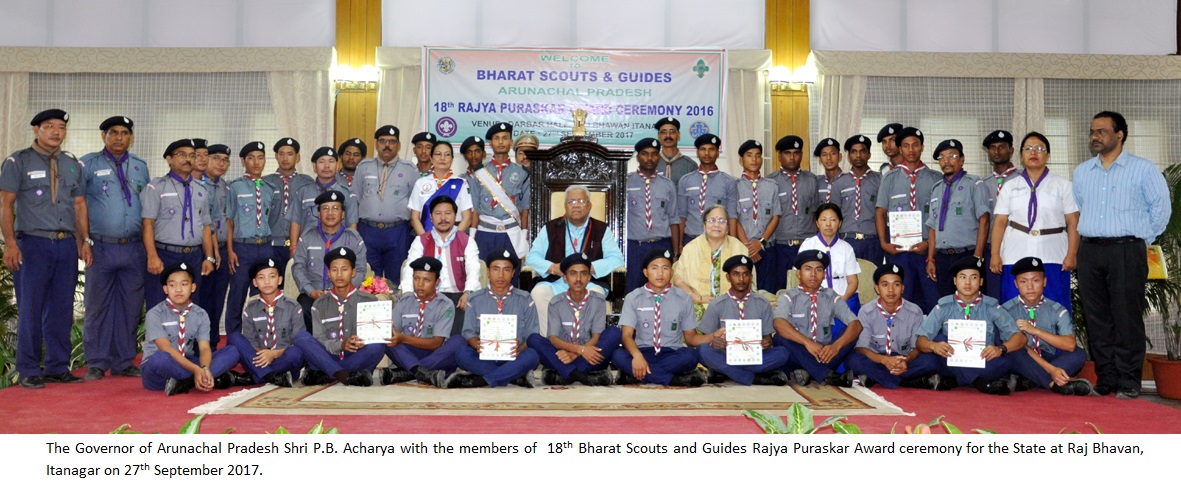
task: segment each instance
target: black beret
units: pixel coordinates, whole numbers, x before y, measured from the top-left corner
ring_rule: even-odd
[[[420,257],[410,262],[409,267],[414,271],[423,271],[435,273],[436,277],[440,276],[442,265],[441,261],[433,257],[426,256]]]
[[[400,139],[400,133],[399,129],[395,126],[391,125],[386,125],[377,129],[374,134],[375,139],[379,138],[383,136],[392,136],[396,138]]]
[[[498,133],[505,132],[509,133],[511,137],[513,130],[513,125],[509,123],[500,122],[491,126],[487,131],[485,137],[490,140],[493,136],[493,135]]]
[[[133,131],[134,122],[130,118],[123,116],[112,116],[102,122],[99,127],[100,131],[104,132],[115,126],[121,126],[126,128],[130,131]]]
[[[658,140],[654,138],[649,137],[642,139],[635,144],[634,148],[637,153],[642,151],[644,149],[649,148],[660,149],[660,144]]]
[[[793,135],[788,135],[783,137],[776,142],[775,149],[778,151],[783,151],[795,149],[802,149],[803,145],[803,141],[800,137]]]
[[[753,149],[757,149],[762,150],[762,146],[760,142],[752,139],[753,140],[748,140],[741,144],[738,150],[739,157],[741,157],[748,151]]]
[[[419,132],[412,137],[412,144],[416,144],[419,142],[429,142],[433,143],[437,141],[437,139],[435,135],[429,132]]]
[[[904,127],[899,133],[895,139],[896,145],[901,145],[903,140],[909,137],[916,137],[920,139],[920,143],[925,143],[925,138],[922,132],[918,128],[910,127]]]
[[[293,138],[289,137],[284,137],[276,142],[273,146],[273,152],[278,152],[281,147],[286,146],[291,146],[297,154],[300,152],[300,143]]]
[[[987,135],[984,139],[983,146],[986,148],[990,147],[992,143],[1002,142],[1007,143],[1010,147],[1013,146],[1013,139],[1012,134],[1004,130],[995,130]]]
[[[348,247],[332,248],[324,257],[324,264],[328,267],[334,260],[341,259],[346,259],[355,268],[357,260],[356,253]]]
[[[187,147],[194,148],[194,143],[192,139],[182,139],[171,142],[167,147],[164,153],[163,157],[166,158],[174,153],[178,149],[183,147]]]
[[[720,139],[714,134],[707,133],[699,136],[695,139],[694,144],[696,148],[700,148],[706,145],[712,145],[716,147],[720,147]]]
[[[889,123],[881,128],[877,135],[877,140],[880,144],[886,137],[897,135],[904,127],[901,123]]]
[[[192,140],[195,149],[207,149],[208,144],[206,139],[198,138],[193,138]]]
[[[657,259],[666,259],[672,264],[672,252],[668,250],[663,250],[655,249],[657,250],[652,250],[646,253],[642,261],[641,269],[647,269],[651,262]]]
[[[852,146],[859,144],[863,145],[868,151],[872,146],[872,141],[867,137],[863,135],[856,135],[851,137],[846,140],[843,146],[846,152],[850,150]]]
[[[564,258],[560,264],[560,270],[564,273],[570,268],[575,265],[583,265],[590,268],[591,262],[585,253],[575,253]]]
[[[428,206],[428,212],[433,212],[433,209],[439,204],[447,203],[451,205],[453,211],[458,212],[458,208],[457,204],[454,199],[449,196],[445,195],[441,195],[434,197],[430,202]]]
[[[167,286],[167,281],[171,274],[179,272],[184,272],[189,274],[191,282],[196,280],[196,273],[194,268],[183,262],[179,263],[176,263],[166,266],[160,275],[160,281],[162,286]]]
[[[875,270],[873,274],[873,280],[874,284],[877,284],[882,276],[890,274],[897,275],[903,280],[905,280],[905,272],[903,268],[896,264],[887,262]]]
[[[336,157],[336,152],[332,147],[324,146],[317,149],[313,154],[310,161],[314,162],[324,156],[329,156],[335,159]]]
[[[743,265],[749,269],[753,269],[753,263],[750,258],[744,255],[737,255],[731,257],[724,262],[723,267],[723,271],[728,274],[732,269]]]
[[[484,150],[485,146],[484,140],[476,136],[470,136],[462,142],[460,151],[461,155],[469,150],[470,147],[474,146],[478,146]]]
[[[508,250],[499,250],[492,253],[486,260],[486,264],[490,267],[494,261],[502,260],[509,261],[515,270],[519,267],[520,259],[516,256],[512,255]]]
[[[246,144],[241,148],[239,154],[241,158],[245,158],[251,153],[255,151],[259,151],[265,153],[265,146],[262,142],[258,141],[254,141]]]
[[[955,139],[948,139],[940,142],[937,146],[932,155],[933,160],[938,160],[941,152],[948,149],[956,149],[960,154],[962,159],[963,153],[963,143]]]
[[[973,256],[966,256],[953,263],[949,270],[949,274],[954,278],[960,271],[967,270],[976,270],[982,277],[985,273],[984,265],[982,260]]]
[[[1016,262],[1011,269],[1012,276],[1016,277],[1021,274],[1029,272],[1038,272],[1045,273],[1044,262],[1036,257],[1025,257]]]
[[[338,190],[329,190],[321,193],[315,198],[314,202],[318,210],[318,208],[323,204],[329,202],[340,202],[343,210],[345,203],[346,196]]]
[[[822,251],[813,249],[801,251],[796,255],[793,266],[798,270],[802,267],[804,263],[812,261],[819,261],[826,269],[830,263],[830,258],[828,254]]]
[[[839,153],[841,147],[839,143],[836,139],[832,138],[825,138],[818,142],[814,148],[813,155],[817,157],[821,155],[822,151],[825,147],[836,147]]]
[[[278,270],[280,277],[283,274],[281,269],[279,268],[278,263],[275,259],[268,257],[256,261],[249,269],[248,273],[249,279],[254,279],[262,270],[272,268]]]
[[[359,138],[352,138],[342,143],[338,148],[338,152],[344,152],[347,147],[352,146],[359,148],[361,157],[364,158],[367,154],[367,145]]]
[[[68,113],[60,109],[50,109],[41,112],[34,116],[30,124],[32,126],[37,126],[46,121],[53,119],[58,119],[68,123],[69,118]]]
[[[231,152],[229,146],[222,144],[215,144],[207,147],[208,155],[221,154],[229,156]]]
[[[669,124],[673,125],[679,132],[680,126],[681,128],[680,122],[676,119],[672,117],[665,117],[655,122],[654,129],[660,130],[662,126]]]

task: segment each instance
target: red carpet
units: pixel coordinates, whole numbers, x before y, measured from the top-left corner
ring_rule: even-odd
[[[940,417],[966,431],[980,427],[1003,433],[1056,433],[1064,428],[1068,431],[1092,432],[1086,422],[1094,423],[1105,433],[1181,433],[1181,412],[1142,400],[1124,401],[1109,397],[1065,397],[1038,389],[1005,397],[989,396],[963,388],[947,392],[933,392],[913,389],[877,390],[878,394],[916,416],[862,416],[849,419],[867,433],[886,433],[896,422],[899,430]],[[0,433],[107,433],[128,422],[135,431],[174,433],[193,416],[187,410],[226,394],[222,391],[165,397],[162,393],[143,390],[139,379],[108,377],[100,381],[71,385],[48,385],[47,389],[33,390],[14,387],[0,391]],[[238,433],[271,433],[281,425],[294,432],[305,432],[322,419],[326,427],[336,427],[343,433],[758,433],[757,425],[738,414],[731,417],[585,417],[553,418],[454,416],[291,416],[213,415],[205,418],[202,433],[219,433],[231,427]]]

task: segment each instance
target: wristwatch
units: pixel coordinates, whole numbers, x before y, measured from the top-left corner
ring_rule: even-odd
[[[1000,351],[1002,356],[1008,353],[1009,350],[1008,349],[1006,345],[1003,344],[999,346]]]
[[[214,257],[210,256],[205,258],[205,261],[215,264],[216,264],[216,260]]]
[[[86,237],[85,239],[84,237],[84,242],[88,245],[92,247],[93,247],[94,243],[94,242],[90,237]]]

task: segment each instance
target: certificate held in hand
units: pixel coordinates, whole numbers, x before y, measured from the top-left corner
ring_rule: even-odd
[[[888,226],[890,233],[890,242],[901,247],[906,250],[922,241],[922,213],[919,211],[892,211],[888,213]]]
[[[510,361],[516,358],[514,352],[517,345],[517,315],[493,314],[480,315],[480,340],[481,348],[479,356],[479,360],[504,361]]]
[[[962,320],[948,320],[948,342],[954,350],[953,355],[948,358],[946,365],[969,368],[985,368],[985,361],[980,354],[987,345],[986,336],[987,322],[983,320],[962,319]]]
[[[761,365],[763,361],[762,336],[761,332],[762,320],[746,320],[728,319],[724,320],[726,332],[726,363],[733,366],[754,365]]]
[[[392,337],[392,312],[393,304],[391,300],[358,303],[357,308],[357,336],[366,344],[385,344],[387,339]]]

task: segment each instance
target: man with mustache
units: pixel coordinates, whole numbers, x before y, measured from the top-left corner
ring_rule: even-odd
[[[375,275],[388,279],[395,284],[399,283],[401,265],[406,259],[413,234],[409,221],[411,215],[408,202],[414,183],[419,179],[420,173],[413,163],[398,159],[400,132],[396,126],[386,125],[378,128],[374,135],[377,146],[376,157],[364,160],[357,168],[353,191],[358,197],[358,231],[364,240],[367,248],[367,260]]]
[[[654,126],[658,133],[658,138],[661,144],[660,157],[656,170],[678,186],[681,177],[698,169],[697,163],[687,156],[682,155],[678,146],[680,138],[680,122],[672,117],[664,117],[657,121]]]

